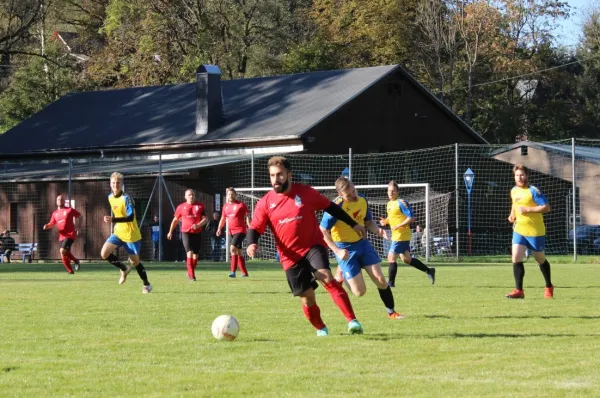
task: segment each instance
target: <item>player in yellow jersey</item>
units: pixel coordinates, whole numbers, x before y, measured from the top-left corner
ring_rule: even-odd
[[[546,231],[543,219],[543,214],[550,212],[550,207],[546,198],[538,188],[528,184],[529,170],[524,165],[516,165],[513,169],[514,178],[516,186],[511,189],[512,208],[508,219],[513,225],[512,252],[513,271],[515,282],[515,289],[505,297],[513,299],[524,299],[523,281],[525,273],[523,261],[527,248],[533,252],[534,257],[537,262],[545,280],[545,298],[553,298],[553,292],[554,288],[551,281],[551,269],[544,252]]]
[[[396,261],[399,255],[404,263],[412,266],[426,273],[431,283],[435,284],[435,268],[428,267],[419,260],[412,257],[410,250],[411,232],[410,225],[414,220],[414,216],[410,204],[399,197],[399,189],[396,181],[389,181],[387,193],[390,200],[387,204],[387,218],[383,218],[379,221],[382,226],[389,225],[392,231],[391,242],[388,254],[389,268],[389,273],[388,277],[390,286],[394,288],[397,271],[397,265]]]
[[[363,267],[378,289],[380,297],[388,313],[389,319],[403,319],[404,316],[396,312],[393,294],[384,277],[380,264],[381,260],[369,241],[360,237],[353,229],[326,212],[321,222],[320,227],[326,243],[336,256],[338,263],[338,267],[342,269],[343,275],[353,293],[357,296],[363,296],[366,291],[365,282],[361,271]],[[339,206],[358,223],[373,233],[387,239],[385,231],[377,227],[370,210],[366,198],[358,194],[353,183],[345,177],[341,177],[336,180],[335,185],[337,191],[340,196],[333,201]]]
[[[148,280],[145,268],[140,261],[139,256],[141,245],[141,234],[136,219],[133,199],[127,194],[123,192],[123,182],[124,178],[122,174],[116,172],[111,175],[110,180],[111,193],[108,198],[113,215],[104,216],[104,223],[115,223],[113,232],[101,249],[101,257],[116,267],[120,269],[121,276],[118,284],[124,284],[132,268],[121,263],[113,252],[120,247],[124,247],[128,254],[129,259],[131,263],[135,268],[143,282],[143,288],[142,293],[148,293],[152,290],[152,286]]]

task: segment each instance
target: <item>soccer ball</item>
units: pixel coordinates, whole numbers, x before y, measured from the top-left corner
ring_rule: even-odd
[[[218,340],[225,340],[232,341],[236,339],[238,335],[239,331],[239,324],[236,318],[230,315],[221,315],[214,320],[211,327],[212,333],[214,337]]]

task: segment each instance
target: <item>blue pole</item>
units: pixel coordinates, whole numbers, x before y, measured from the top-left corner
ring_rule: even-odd
[[[471,255],[471,195],[469,191],[468,194],[468,254]]]

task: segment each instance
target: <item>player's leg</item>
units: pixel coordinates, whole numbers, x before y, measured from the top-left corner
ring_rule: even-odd
[[[306,259],[302,259],[296,264],[285,271],[287,280],[291,291],[294,296],[300,297],[304,315],[317,331],[317,336],[328,336],[328,330],[321,317],[320,310],[316,302],[316,298],[314,290],[318,285],[314,280],[312,273],[312,269]]]
[[[233,244],[234,235],[230,235],[230,239],[231,243],[229,248],[230,252],[231,261],[230,262],[230,272],[229,277],[234,278],[236,277],[237,263],[238,263],[237,256],[237,252],[236,248]]]
[[[397,269],[398,267],[396,262],[400,252],[396,250],[398,250],[397,246],[398,242],[396,241],[392,241],[389,248],[388,257],[388,280],[390,288],[395,286],[395,281],[397,273]]]
[[[387,312],[390,319],[403,319],[405,316],[395,311],[395,302],[393,294],[391,288],[385,279],[380,263],[369,265],[364,267],[365,270],[378,289],[378,292]]]
[[[69,255],[71,246],[73,241],[72,239],[64,239],[60,242],[61,246],[60,248],[61,260],[65,268],[69,274],[74,274],[74,272],[71,266],[71,260]]]
[[[186,266],[188,279],[194,281],[193,262],[193,252],[191,239],[192,239],[191,234],[183,232],[182,235],[182,241],[186,254]]]
[[[119,261],[117,257],[114,253],[118,248],[124,245],[124,244],[116,235],[112,234],[104,244],[101,250],[101,257],[106,260],[111,264],[116,267],[120,269],[121,277],[120,275],[119,284],[125,283],[127,276],[131,272],[131,267],[125,265]]]
[[[11,263],[11,260],[12,250],[6,250],[5,253],[5,262],[7,263]]]
[[[419,260],[413,257],[410,251],[410,241],[401,241],[403,242],[398,242],[398,246],[397,250],[399,250],[401,259],[404,263],[410,265],[415,268],[421,271],[426,273],[432,285],[435,283],[435,268],[431,267],[432,268],[428,267]]]
[[[549,263],[545,255],[545,236],[536,237],[528,238],[529,242],[533,249],[532,251],[535,259],[538,264],[544,278],[545,282],[545,289],[544,298],[553,298],[554,287],[551,280],[551,268]]]
[[[124,246],[128,254],[129,259],[131,263],[135,268],[140,278],[143,282],[143,288],[142,293],[146,294],[152,290],[152,286],[149,281],[146,270],[144,266],[141,262],[139,257],[141,246],[142,241],[140,240],[136,242],[127,242]]]
[[[381,261],[378,254],[369,241],[365,240],[361,240],[360,243],[363,247],[361,251],[361,264],[364,264],[364,269],[378,289],[378,292],[390,319],[403,319],[404,316],[396,312],[395,309],[394,297],[390,287],[386,280],[380,265]]]
[[[247,235],[243,233],[239,233],[234,235],[232,240],[232,244],[235,249],[236,254],[237,258],[237,265],[240,269],[242,273],[242,277],[249,277],[248,272],[246,266],[245,260],[242,249],[243,242],[246,236]]]
[[[329,262],[327,249],[319,244],[311,248],[304,258],[307,259],[314,272],[315,278],[321,282],[329,294],[332,300],[340,310],[348,322],[348,331],[352,334],[359,334],[363,332],[362,327],[356,318],[353,308],[347,293],[339,282],[335,280],[331,272]]]
[[[66,250],[66,254],[73,263],[74,265],[73,270],[75,271],[79,271],[80,267],[80,261],[73,255],[72,250],[72,244],[73,246],[75,240],[73,239],[67,238],[61,242],[61,247],[62,247]]]
[[[523,282],[525,274],[525,270],[523,261],[528,245],[527,239],[521,235],[513,231],[512,250],[513,273],[515,282],[515,287],[512,292],[506,295],[507,298],[516,299],[520,299],[524,298]]]
[[[366,292],[366,285],[362,273],[362,253],[364,249],[362,242],[367,242],[362,240],[357,242],[356,242],[345,248],[349,254],[348,258],[345,260],[336,257],[338,264],[338,270],[341,268],[343,277],[342,280],[345,280],[352,293],[356,296],[363,296]],[[335,279],[339,281],[337,274]]]
[[[190,234],[190,248],[192,252],[192,280],[195,281],[196,277],[195,271],[197,266],[198,258],[202,245],[202,236],[200,233]]]

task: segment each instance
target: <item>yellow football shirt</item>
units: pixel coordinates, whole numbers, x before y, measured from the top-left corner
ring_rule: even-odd
[[[328,213],[324,213],[324,215],[320,225],[330,231],[333,241],[341,243],[353,243],[359,241],[361,238],[353,229],[345,223],[336,219]],[[365,197],[359,195],[357,201],[353,202],[345,201],[340,196],[333,201],[338,205],[358,223],[359,225],[364,226],[366,221],[372,220],[372,214],[368,207],[368,203]]]
[[[408,218],[414,217],[410,204],[406,201],[402,199],[388,201],[386,208],[387,212],[387,219],[388,224],[391,228],[403,222]],[[397,229],[392,231],[391,241],[410,241],[412,233],[411,234],[410,224],[407,224]]]
[[[133,199],[124,193],[116,197],[111,193],[108,198],[114,217],[118,217],[118,218],[131,216],[133,213],[133,221],[129,222],[119,222],[114,224],[113,234],[115,235],[124,242],[136,242],[141,240],[141,234],[137,224]]]
[[[543,215],[540,213],[533,213],[519,214],[519,212],[515,210],[514,214],[515,214],[514,232],[524,236],[533,237],[545,236],[545,225],[543,219]],[[546,198],[536,186],[530,186],[526,188],[520,188],[516,186],[511,189],[511,197],[513,209],[522,206],[528,207],[541,206],[547,204],[548,202]]]

